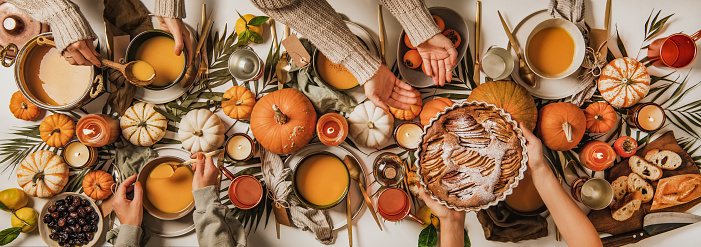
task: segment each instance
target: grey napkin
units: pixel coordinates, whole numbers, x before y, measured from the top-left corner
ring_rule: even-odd
[[[585,7],[584,0],[551,0],[549,4],[548,8],[550,15],[556,18],[562,18],[571,22],[575,24],[579,28],[583,35],[586,43],[588,43],[589,30],[584,20],[585,16]]]
[[[116,149],[116,161],[115,165],[119,170],[121,181],[123,181],[130,176],[138,173],[145,164],[150,160],[156,157],[155,151],[149,147],[142,147],[133,145],[127,142],[121,142]]]

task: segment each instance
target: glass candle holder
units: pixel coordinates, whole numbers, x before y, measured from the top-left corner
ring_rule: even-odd
[[[100,147],[114,143],[119,139],[121,130],[119,126],[119,121],[115,118],[109,115],[103,114],[89,114],[82,117],[78,122],[76,128],[76,134],[80,142],[88,146],[95,147]]]
[[[421,135],[423,132],[423,127],[418,123],[411,121],[407,121],[398,125],[395,129],[393,135],[394,139],[398,146],[404,149],[409,151],[413,151],[417,150],[421,142]]]
[[[397,186],[401,182],[404,177],[404,163],[397,155],[393,153],[386,152],[377,156],[373,163],[373,173],[376,180],[380,185],[385,186]]]
[[[80,169],[87,168],[92,166],[96,163],[97,159],[97,152],[96,148],[88,146],[77,140],[74,140],[69,142],[63,147],[62,154],[63,159],[66,164],[71,167]]]
[[[253,139],[244,133],[235,133],[226,141],[225,148],[226,153],[228,157],[235,161],[246,161],[250,159],[254,156],[256,149]]]
[[[628,112],[628,124],[634,126],[642,131],[647,132],[654,132],[662,128],[666,120],[666,116],[663,109],[660,105],[650,102],[644,103],[637,104],[630,108]]]

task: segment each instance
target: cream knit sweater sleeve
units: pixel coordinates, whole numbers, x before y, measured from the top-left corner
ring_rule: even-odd
[[[369,52],[348,28],[333,8],[324,0],[250,0],[261,10],[272,18],[291,27],[306,37],[323,53],[333,62],[344,65],[355,77],[362,84],[371,78],[377,71],[380,66],[380,59]],[[398,18],[400,22],[410,35],[412,43],[420,44],[440,31],[433,21],[422,0],[382,0],[383,4]]]
[[[8,0],[8,1],[29,14],[33,18],[39,21],[50,25],[53,33],[57,48],[62,51],[69,45],[79,40],[92,39],[98,38],[89,25],[89,24],[76,5],[68,0]],[[185,18],[185,13],[184,0],[156,0],[154,15],[163,17],[176,18]]]

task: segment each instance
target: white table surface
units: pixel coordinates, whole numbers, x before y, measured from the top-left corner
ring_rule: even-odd
[[[617,26],[630,55],[636,54],[636,48],[641,46],[645,21],[652,10],[662,10],[661,16],[675,13],[659,36],[667,35],[682,31],[688,34],[695,32],[701,22],[701,16],[697,13],[701,6],[701,1],[687,0],[664,1],[644,0],[614,0],[612,6],[611,30]],[[508,42],[495,11],[500,10],[505,16],[507,22],[512,29],[523,17],[533,12],[547,7],[549,0],[484,0],[482,4],[482,52],[491,45],[506,47]],[[398,223],[383,222],[384,231],[379,231],[371,215],[365,210],[354,223],[354,242],[356,246],[416,246],[421,227],[408,219]],[[200,20],[201,3],[206,3],[209,11],[214,11],[214,21],[213,31],[222,31],[226,23],[231,31],[237,18],[236,11],[258,15],[263,14],[247,0],[186,0],[188,18],[184,21],[194,27]],[[274,222],[272,216],[267,228],[260,227],[248,236],[248,246],[321,246],[310,232],[304,232],[299,229],[281,226],[281,240],[276,239]],[[378,32],[377,0],[331,0],[331,5],[340,12],[369,29],[376,37]],[[553,220],[549,217],[549,235],[536,240],[523,241],[517,244],[486,241],[475,213],[468,213],[465,224],[473,246],[566,246],[565,242],[555,242]],[[701,231],[701,225],[696,224],[639,242],[634,246],[699,246],[697,233]],[[466,21],[471,31],[470,50],[474,53],[475,0],[459,1],[449,1],[427,0],[427,6],[447,6],[459,12]],[[75,0],[89,20],[99,37],[104,40],[104,28],[102,24],[102,1],[86,0]],[[396,59],[397,38],[402,28],[385,8],[384,14],[388,40],[387,49],[387,59],[390,64]],[[603,28],[605,0],[586,0],[586,21],[594,28]],[[17,90],[12,69],[0,67],[0,99],[7,105],[12,93]],[[193,232],[184,236],[173,238],[152,237],[148,246],[197,246],[196,236]],[[13,127],[39,123],[15,119],[5,107],[0,113],[0,138],[8,138],[7,130]],[[37,231],[27,234],[22,234],[10,246],[45,246]],[[701,77],[697,68],[701,63],[699,59],[687,68],[678,71],[682,76],[689,73],[690,81],[696,83]],[[8,172],[0,174],[0,189],[17,187],[15,175]],[[251,45],[262,56],[267,55],[271,42],[269,31],[266,27],[265,43]],[[336,231],[337,238],[334,246],[346,246],[348,242],[346,230]],[[9,227],[9,213],[0,212],[0,230]],[[31,197],[30,205],[39,211],[46,200]],[[652,75],[665,75],[673,70],[650,67]],[[688,212],[701,214],[701,207],[696,206]],[[145,0],[145,5],[152,10],[154,0]],[[370,156],[364,162],[367,168],[374,156]],[[278,34],[282,33],[282,24],[278,23]],[[674,130],[677,136],[684,135],[682,131]],[[646,52],[642,51],[637,58],[645,57]],[[217,90],[225,90],[224,86]]]

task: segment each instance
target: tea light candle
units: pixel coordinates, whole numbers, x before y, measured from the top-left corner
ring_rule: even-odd
[[[64,161],[70,166],[74,168],[84,168],[94,165],[97,159],[96,156],[97,154],[95,148],[90,147],[78,141],[71,141],[64,146],[62,154]]]
[[[228,156],[232,159],[236,161],[245,161],[249,159],[253,156],[254,150],[254,144],[252,139],[247,135],[243,133],[237,133],[230,137],[226,144],[226,148],[225,149]]]
[[[616,158],[616,154],[612,147],[607,143],[600,141],[591,141],[586,144],[581,150],[580,155],[580,159],[585,166],[590,169],[594,171],[602,171],[606,169],[612,165]]]
[[[663,108],[657,104],[649,102],[650,103],[645,103],[636,105],[629,110],[629,123],[635,126],[641,130],[647,132],[652,132],[660,129],[663,125],[666,120],[666,117]]]
[[[348,132],[348,124],[345,118],[341,115],[337,113],[327,113],[322,115],[317,122],[316,133],[322,143],[328,146],[334,146],[338,145],[344,141],[347,136]]]
[[[396,142],[401,148],[412,151],[417,149],[421,141],[421,135],[423,132],[422,126],[415,122],[404,122],[396,127],[394,134],[394,137]]]
[[[95,147],[99,147],[111,144],[115,142],[119,139],[121,130],[117,119],[109,115],[101,114],[89,114],[82,117],[78,122],[76,126],[76,133],[79,140],[87,146]]]

